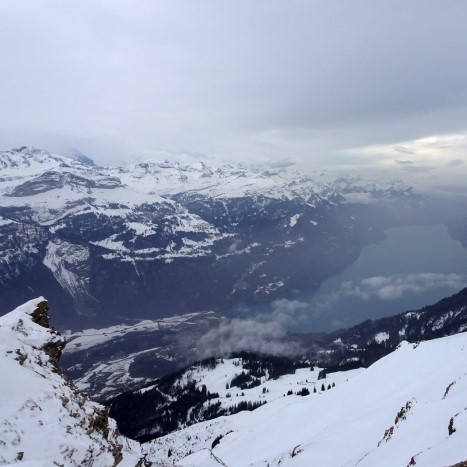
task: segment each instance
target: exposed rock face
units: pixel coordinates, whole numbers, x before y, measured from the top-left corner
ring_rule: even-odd
[[[36,309],[31,313],[31,317],[34,323],[46,328],[49,328],[49,315],[48,313],[49,309],[47,301],[43,301],[37,304]]]
[[[10,313],[0,318],[0,370],[2,375],[0,386],[2,397],[0,404],[0,465],[23,461],[37,462],[44,465],[85,466],[148,465],[145,460],[140,445],[123,437],[118,431],[114,420],[110,419],[106,408],[91,401],[63,376],[58,364],[66,340],[57,332],[49,328],[48,304],[42,297],[29,302]]]
[[[49,357],[52,364],[59,370],[59,361],[66,344],[65,340],[60,338],[60,334],[52,329],[50,329],[51,334],[52,334],[58,338],[45,343],[42,347],[42,349]],[[49,307],[47,301],[43,301],[38,303],[36,308],[31,315],[33,322],[45,328],[50,328],[49,323]]]

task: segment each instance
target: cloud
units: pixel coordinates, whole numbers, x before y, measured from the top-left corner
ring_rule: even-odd
[[[396,144],[376,144],[342,151],[346,154],[377,160],[381,166],[389,168],[394,165],[409,168],[415,164],[417,169],[429,166],[441,166],[453,163],[453,156],[458,156],[455,160],[454,165],[458,164],[463,161],[467,152],[467,131],[463,130],[455,133],[435,134],[421,138],[410,140],[402,141]],[[394,157],[402,152],[413,156],[408,160],[403,160]]]
[[[280,299],[271,303],[272,311],[266,315],[259,315],[254,318],[244,319],[235,318],[223,320],[218,327],[212,329],[200,338],[198,345],[198,353],[200,358],[205,358],[211,356],[228,355],[234,352],[247,351],[265,354],[292,356],[299,354],[303,351],[297,343],[289,342],[287,338],[289,327],[305,320],[309,309],[309,304],[295,300]]]
[[[411,274],[402,274],[387,276],[375,276],[363,279],[357,282],[351,281],[347,281],[343,282],[337,295],[341,298],[346,296],[358,298],[365,301],[372,299],[378,299],[384,301],[396,300],[405,295],[412,294],[420,294],[432,290],[440,288],[448,288],[454,290],[459,290],[466,286],[466,279],[461,275],[454,273],[447,274],[435,273],[415,273]]]
[[[378,199],[374,197],[372,193],[360,192],[350,192],[344,194],[344,204],[360,204],[369,205],[378,203]]]
[[[272,161],[268,165],[272,168],[276,168],[277,169],[290,167],[295,165],[295,162],[289,159],[278,159],[280,160]]]
[[[228,248],[228,252],[231,253],[235,253],[237,250],[241,243],[241,241],[237,239],[232,242],[232,243]]]
[[[452,167],[456,167],[460,166],[464,164],[464,160],[460,159],[454,159],[449,162],[448,165]]]
[[[281,163],[285,156],[309,167],[337,164],[336,155],[340,150],[370,146],[382,142],[396,145],[393,154],[413,150],[402,143],[435,132],[459,132],[459,122],[466,121],[467,61],[462,59],[465,55],[464,26],[467,3],[429,0],[385,2],[366,0],[355,2],[285,2],[277,0],[253,2],[220,2],[212,0],[185,3],[182,8],[176,2],[144,1],[131,3],[126,0],[99,2],[26,2],[4,0],[0,3],[0,19],[2,68],[9,71],[0,75],[2,110],[0,117],[0,139],[4,148],[30,144],[61,152],[75,146],[102,165],[159,149],[174,153],[205,154],[243,162],[257,162],[261,157]],[[381,157],[372,155],[366,161],[378,165]],[[342,163],[359,159],[347,154]]]
[[[280,324],[285,329],[295,328],[301,326],[309,317],[310,307],[309,303],[297,300],[279,299],[272,302],[271,307],[271,312],[268,319]]]
[[[395,146],[394,149],[396,151],[405,154],[414,154],[413,150],[410,150],[404,147],[399,147]],[[398,162],[397,160],[396,162]]]
[[[429,173],[435,170],[437,168],[433,166],[410,165],[406,165],[404,166],[400,169],[411,174],[420,174]]]

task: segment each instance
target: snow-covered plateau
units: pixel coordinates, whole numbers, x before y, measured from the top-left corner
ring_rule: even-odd
[[[40,296],[0,318],[0,385],[2,397],[0,405],[0,465],[55,466],[111,466],[174,465],[199,467],[288,466],[442,466],[464,465],[467,460],[467,354],[467,332],[415,344],[403,343],[393,352],[362,371],[336,375],[336,385],[330,390],[312,392],[308,395],[282,395],[293,385],[297,386],[313,379],[312,372],[298,372],[292,377],[282,377],[271,383],[268,402],[257,409],[200,423],[142,445],[122,437],[103,406],[92,402],[64,377],[58,365],[65,339],[48,327],[48,303]],[[198,370],[196,377],[200,383],[215,387],[224,394],[225,376],[235,372],[234,360],[226,360],[213,372]]]
[[[62,360],[62,365],[67,374],[80,389],[100,400],[143,386],[148,382],[170,373],[192,362],[199,338],[219,322],[220,317],[212,312],[199,312],[155,320],[144,320],[132,325],[120,325],[99,329],[89,329],[66,335],[67,343]]]

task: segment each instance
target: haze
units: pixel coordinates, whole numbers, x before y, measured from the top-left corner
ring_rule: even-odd
[[[0,52],[2,56],[0,138],[2,150],[29,144],[64,154],[84,153],[102,164],[126,164],[141,159],[170,157],[183,161],[193,160],[251,162],[280,166],[296,164],[301,168],[365,166],[417,172],[445,166],[456,173],[466,160],[467,108],[467,50],[464,39],[467,28],[467,3],[463,1],[314,1],[255,1],[217,2],[212,0],[190,1],[84,1],[76,2],[3,0],[0,5]]]

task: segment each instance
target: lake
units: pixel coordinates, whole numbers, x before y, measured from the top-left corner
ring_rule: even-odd
[[[356,324],[364,320],[393,315],[411,309],[417,309],[435,302],[458,291],[467,285],[467,249],[451,237],[443,225],[415,226],[393,228],[385,231],[386,238],[381,242],[367,246],[355,262],[323,283],[317,293],[312,296],[304,295],[296,298],[309,304],[308,319],[302,321],[301,327],[306,326],[308,331],[327,331]]]
[[[467,285],[467,249],[449,235],[444,225],[429,225],[392,228],[385,231],[386,238],[378,243],[365,247],[356,261],[340,272],[322,283],[316,293],[306,292],[299,293],[293,300],[283,300],[235,311],[234,315],[244,318],[261,315],[262,319],[278,319],[287,324],[288,330],[296,332],[308,332],[329,331],[357,324],[367,319],[375,319],[396,314],[435,303],[441,299],[457,292]]]

